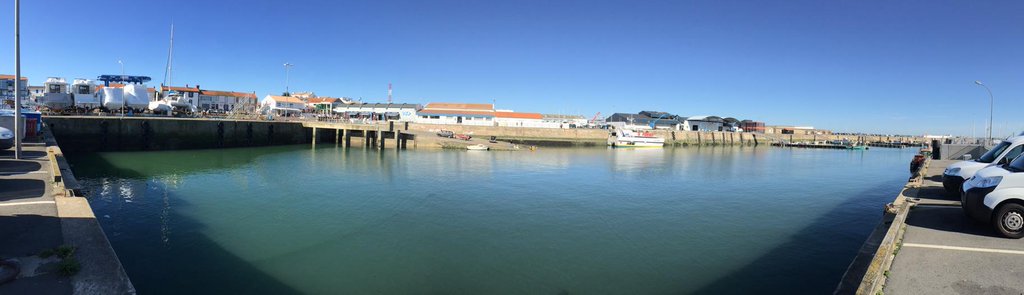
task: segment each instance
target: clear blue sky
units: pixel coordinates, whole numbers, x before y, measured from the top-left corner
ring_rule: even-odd
[[[76,78],[119,73],[118,59],[125,60],[126,73],[152,76],[156,85],[163,79],[172,16],[176,27],[174,84],[198,84],[207,89],[257,92],[259,96],[284,92],[284,62],[292,62],[291,91],[313,91],[322,96],[362,97],[366,101],[384,101],[388,82],[392,82],[397,102],[497,102],[497,108],[531,112],[584,114],[661,110],[684,115],[715,115],[760,120],[772,124],[810,125],[841,131],[972,134],[983,134],[988,112],[988,94],[972,81],[983,80],[996,93],[996,135],[1024,130],[1024,117],[1010,108],[1024,107],[1024,2],[1016,1],[387,1],[42,1],[22,0],[22,71],[35,86],[49,76]],[[13,0],[3,0],[0,22],[0,73],[13,73]]]

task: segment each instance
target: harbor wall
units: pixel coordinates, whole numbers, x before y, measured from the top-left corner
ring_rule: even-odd
[[[485,137],[494,136],[501,140],[531,144],[578,145],[604,145],[609,131],[605,129],[569,129],[481,126],[450,125],[436,124],[410,124],[409,129],[414,131],[431,132],[436,132],[440,130],[450,130],[456,133],[465,134],[471,134],[476,137]],[[783,140],[790,142],[840,140],[846,139],[855,141],[860,139],[871,142],[878,141],[890,142],[895,141],[924,143],[924,138],[916,137],[829,135],[774,134],[752,133],[688,131],[653,130],[654,135],[666,139],[666,144],[673,145],[753,145],[767,144]]]
[[[63,116],[46,116],[43,120],[57,139],[66,153],[83,152],[114,151],[168,150],[278,145],[310,143],[312,131],[296,122],[231,120],[180,118],[127,117]]]

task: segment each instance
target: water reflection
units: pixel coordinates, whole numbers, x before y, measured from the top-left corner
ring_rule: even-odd
[[[648,149],[544,149],[534,152],[472,152],[457,150],[413,150],[398,152],[324,146],[299,148],[143,153],[104,153],[91,159],[98,165],[79,173],[80,162],[73,162],[98,215],[112,215],[100,221],[127,266],[140,291],[178,293],[198,291],[172,282],[214,278],[226,293],[235,293],[258,279],[288,285],[287,291],[320,293],[668,293],[727,290],[721,282],[731,274],[786,273],[785,266],[757,262],[768,256],[812,269],[819,262],[802,258],[855,252],[859,245],[847,232],[841,242],[830,242],[830,232],[807,233],[811,223],[841,224],[850,217],[876,213],[881,199],[891,198],[892,191],[864,192],[864,187],[899,187],[905,160],[900,152],[882,151],[853,154],[840,151],[718,147]],[[801,280],[825,281],[840,274],[848,259],[834,259],[820,272],[805,274]],[[828,249],[807,248],[802,251],[776,251],[782,245],[826,244]],[[224,274],[176,271],[168,281],[164,269],[221,269]],[[225,256],[230,266],[243,268],[241,274],[220,268],[225,261],[211,255]],[[796,293],[824,293],[832,290],[810,288],[789,290]],[[800,286],[802,281],[782,279],[781,285]],[[744,282],[762,281],[735,279],[741,290]],[[175,257],[207,257],[199,261]],[[870,230],[870,224],[849,230]]]

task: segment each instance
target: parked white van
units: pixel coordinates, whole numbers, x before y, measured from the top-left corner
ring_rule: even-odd
[[[962,188],[964,192],[961,196],[962,207],[966,215],[983,222],[991,222],[998,233],[1005,237],[1018,239],[1024,237],[1024,157],[1019,157],[1008,164],[990,166],[979,171],[965,182]]]
[[[995,165],[1004,165],[1009,163],[1020,155],[1024,150],[1024,136],[1014,136],[1002,141],[987,152],[977,159],[958,162],[948,166],[944,172],[942,177],[943,185],[947,192],[958,192],[965,180],[975,175],[975,173],[984,168]]]

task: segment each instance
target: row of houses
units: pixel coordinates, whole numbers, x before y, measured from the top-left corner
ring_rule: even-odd
[[[828,130],[817,129],[811,126],[768,126],[763,122],[751,120],[739,120],[735,118],[704,115],[684,117],[664,112],[652,111],[642,111],[636,114],[622,113],[615,113],[606,119],[607,125],[637,130],[648,129],[683,130],[690,131],[714,131],[747,132],[771,134],[820,135],[827,135],[833,133]]]
[[[159,94],[153,97],[154,101],[168,96],[170,93],[175,92],[180,95],[186,101],[200,111],[225,113],[232,112],[254,112],[258,107],[258,98],[255,92],[246,92],[226,91],[202,89],[200,85],[190,86],[187,84],[183,87],[161,85]]]
[[[267,95],[262,102],[262,108],[280,115],[304,112],[329,115],[347,119],[362,120],[412,122],[427,124],[455,124],[479,126],[558,128],[568,128],[587,125],[588,121],[583,116],[553,114],[529,113],[495,109],[493,104],[465,103],[429,103],[425,105],[406,103],[360,103],[342,99]]]

